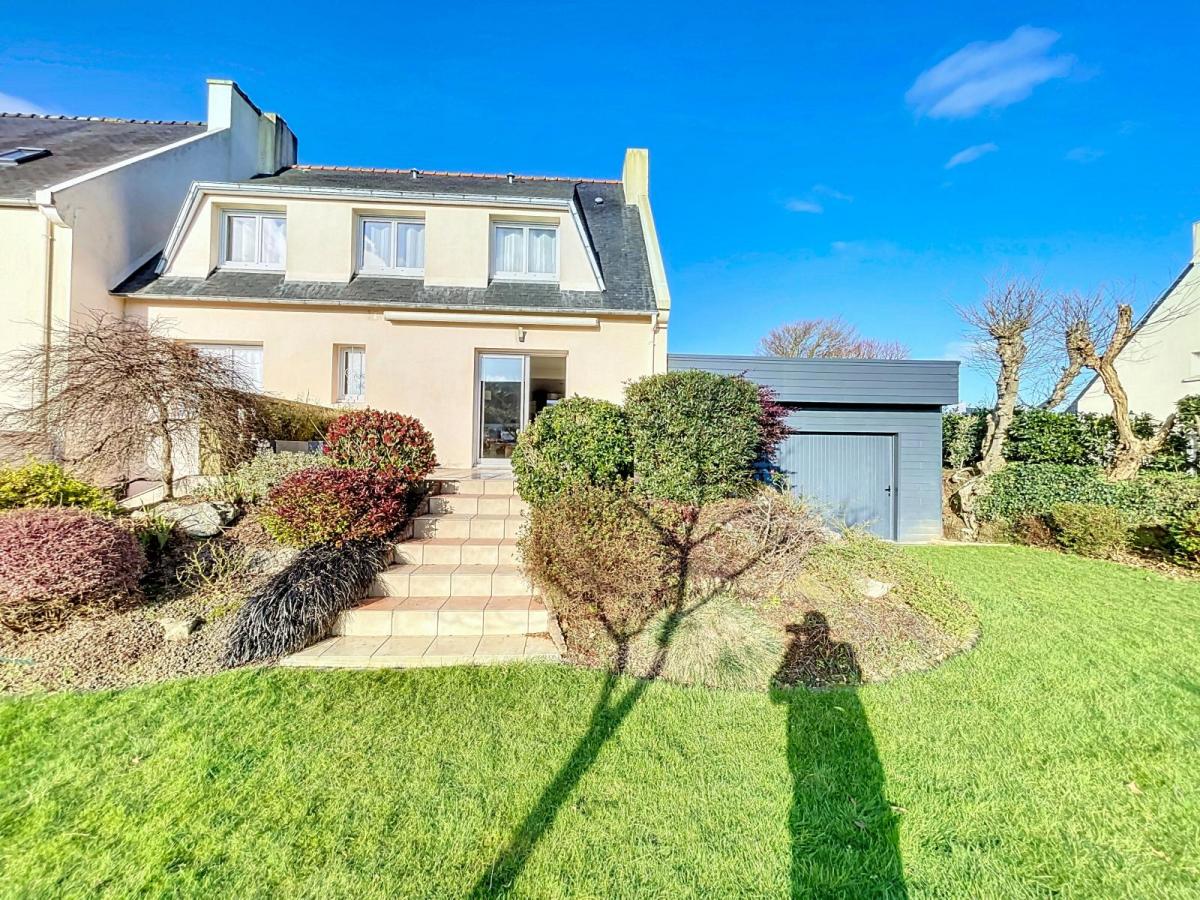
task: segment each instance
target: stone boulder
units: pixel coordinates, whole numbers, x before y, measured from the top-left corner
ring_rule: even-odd
[[[213,537],[221,533],[224,528],[234,523],[240,514],[238,507],[232,504],[217,501],[195,500],[176,500],[164,502],[152,508],[154,513],[170,521],[186,535],[197,538]]]

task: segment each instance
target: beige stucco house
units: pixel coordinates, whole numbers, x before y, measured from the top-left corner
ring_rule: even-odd
[[[181,204],[195,180],[243,178],[276,171],[295,161],[296,141],[283,119],[261,111],[232,81],[212,80],[207,83],[207,122],[152,121],[105,118],[0,113],[0,358],[19,346],[45,345],[54,322],[76,321],[90,309],[121,315],[125,301],[109,291],[159,252]],[[0,383],[0,408],[27,402],[34,379]]]
[[[1135,413],[1149,413],[1160,421],[1175,410],[1176,402],[1183,397],[1200,393],[1200,221],[1193,225],[1192,256],[1175,281],[1156,301],[1138,323],[1133,337],[1118,358],[1116,368],[1129,397],[1130,407]],[[1112,405],[1098,378],[1092,378],[1073,403],[1072,408],[1085,413],[1112,413]]]
[[[416,416],[432,431],[442,465],[507,467],[518,432],[543,408],[573,393],[620,401],[625,381],[665,369],[670,298],[648,197],[647,151],[628,150],[619,181],[288,164],[272,175],[236,180],[195,180],[162,241],[164,250],[111,290],[127,315],[168,322],[178,338],[231,358],[264,393],[325,404],[393,410]]]

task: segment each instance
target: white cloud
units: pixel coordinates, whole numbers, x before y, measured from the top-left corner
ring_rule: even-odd
[[[47,110],[30,101],[20,97],[2,92],[0,92],[0,112],[19,113],[46,114]]]
[[[854,197],[835,189],[827,185],[821,184],[816,184],[812,189],[813,193],[829,197],[831,199],[843,202],[852,202]]]
[[[1061,38],[1058,33],[1048,29],[1022,25],[1006,39],[994,42],[975,42],[967,45],[919,75],[905,95],[906,100],[920,116],[935,118],[969,118],[988,108],[1002,108],[1027,98],[1036,86],[1052,79],[1066,76],[1077,62],[1072,55],[1050,55],[1049,50]]]
[[[1096,148],[1085,146],[1081,146],[1072,149],[1065,154],[1065,159],[1069,161],[1081,163],[1090,163],[1095,161],[1104,155],[1104,151]]]
[[[959,166],[973,162],[990,153],[995,152],[999,149],[997,144],[988,143],[970,146],[956,153],[945,163],[944,168],[948,170]]]
[[[821,214],[824,210],[822,205],[814,201],[799,199],[791,199],[786,202],[785,206],[790,212]]]

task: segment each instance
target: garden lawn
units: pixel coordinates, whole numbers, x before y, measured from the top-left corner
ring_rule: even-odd
[[[503,893],[532,897],[833,896],[1196,896],[1200,867],[1200,584],[1166,580],[1145,571],[1023,548],[939,548],[910,549],[959,584],[979,607],[984,634],[976,648],[934,671],[855,691],[731,694],[606,678],[598,672],[557,667],[320,673],[276,670],[230,674],[114,693],[0,702],[0,892],[11,897],[126,895],[441,897]]]

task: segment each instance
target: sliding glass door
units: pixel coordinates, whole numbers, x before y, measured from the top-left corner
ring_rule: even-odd
[[[477,360],[478,460],[481,465],[507,465],[512,456],[518,434],[528,420],[529,376],[528,356],[513,354],[481,354]]]

